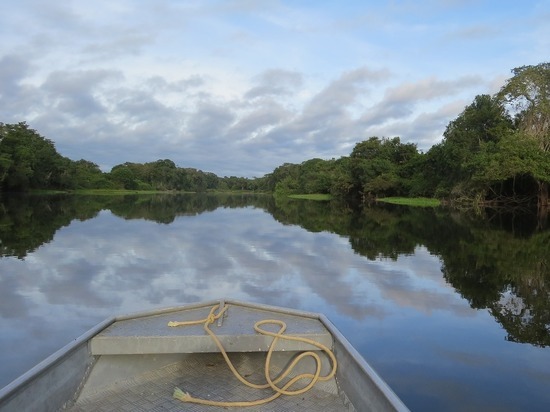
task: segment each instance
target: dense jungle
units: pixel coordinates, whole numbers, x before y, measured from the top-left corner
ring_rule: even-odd
[[[364,203],[377,198],[392,196],[417,197],[433,197],[444,200],[458,207],[472,207],[482,205],[522,207],[537,204],[539,216],[547,213],[549,203],[548,186],[550,182],[550,63],[542,63],[535,66],[523,66],[512,70],[513,75],[496,95],[479,95],[445,128],[443,140],[423,154],[414,143],[403,143],[400,137],[387,138],[374,136],[357,143],[350,154],[337,159],[309,159],[300,164],[285,163],[266,175],[255,178],[220,176],[192,168],[180,167],[167,158],[142,164],[128,162],[114,166],[109,172],[104,172],[94,163],[87,160],[71,160],[59,154],[53,141],[42,136],[25,122],[14,124],[0,124],[0,193],[39,190],[56,190],[67,191],[87,189],[178,191],[195,192],[237,190],[272,192],[278,195],[320,193]]]

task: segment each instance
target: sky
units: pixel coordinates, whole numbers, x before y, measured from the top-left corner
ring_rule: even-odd
[[[400,137],[402,142],[413,143],[423,152],[441,141],[446,127],[480,94],[495,94],[512,75],[512,68],[550,61],[550,0],[395,0],[391,1],[211,0],[96,0],[92,1],[0,0],[0,123],[25,122],[43,136],[53,141],[59,153],[74,160],[85,159],[98,164],[104,172],[123,162],[150,162],[160,159],[171,159],[180,167],[191,167],[222,176],[262,177],[284,163],[301,163],[312,158],[331,159],[349,155],[357,143],[372,137]]]

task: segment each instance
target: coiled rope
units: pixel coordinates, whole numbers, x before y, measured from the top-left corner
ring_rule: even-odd
[[[246,380],[234,367],[218,337],[210,330],[209,325],[223,316],[228,307],[226,304],[220,311],[220,303],[211,308],[209,315],[205,319],[181,322],[169,322],[167,326],[174,327],[202,324],[204,329],[216,344],[230,369],[236,378],[245,385],[257,389],[264,389],[271,388],[274,392],[272,396],[252,401],[215,401],[194,397],[181,389],[175,388],[173,397],[184,402],[223,407],[244,407],[261,405],[272,401],[282,395],[299,395],[308,391],[319,381],[326,381],[332,378],[336,373],[337,363],[335,356],[329,348],[319,342],[306,338],[284,335],[287,326],[283,321],[270,319],[258,321],[254,326],[255,331],[261,334],[273,337],[266,356],[264,371],[266,383],[258,384]],[[320,356],[312,350],[301,352],[284,370],[275,380],[270,377],[270,370],[272,353],[279,339],[302,342],[313,346],[325,352],[330,359],[332,366],[331,371],[325,376],[321,375],[322,362]],[[316,366],[315,373],[306,373],[298,374],[281,387],[276,386],[291,373],[300,360],[307,357],[311,357],[315,360]],[[279,325],[278,332],[270,332],[260,327],[267,324]],[[302,380],[310,380],[302,389],[290,389],[295,383]]]

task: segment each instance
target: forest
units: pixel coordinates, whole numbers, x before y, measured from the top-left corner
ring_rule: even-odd
[[[338,159],[311,159],[299,164],[285,163],[263,177],[253,178],[219,176],[192,168],[184,168],[167,159],[141,164],[128,162],[114,166],[109,172],[104,172],[94,163],[83,159],[75,161],[58,154],[53,141],[42,136],[25,122],[14,124],[0,123],[0,192],[23,192],[35,190],[123,189],[132,190],[185,191],[201,192],[206,191],[244,190],[272,192],[278,195],[319,193],[366,202],[377,198],[391,196],[414,197],[434,197],[458,205],[515,205],[534,204],[547,211],[549,204],[550,165],[550,62],[531,66],[522,66],[512,70],[512,75],[496,95],[478,95],[445,129],[442,141],[423,153],[412,143],[403,143],[399,137],[370,137],[356,144],[351,153]]]

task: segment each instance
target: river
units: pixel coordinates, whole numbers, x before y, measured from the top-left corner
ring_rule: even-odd
[[[489,211],[482,216],[454,213],[442,208],[426,209],[379,205],[358,210],[336,202],[275,200],[270,196],[235,195],[63,196],[5,196],[0,199],[0,388],[100,321],[112,315],[221,298],[237,299],[325,313],[411,410],[549,411],[550,403],[550,231],[546,222],[531,216],[518,217]]]

